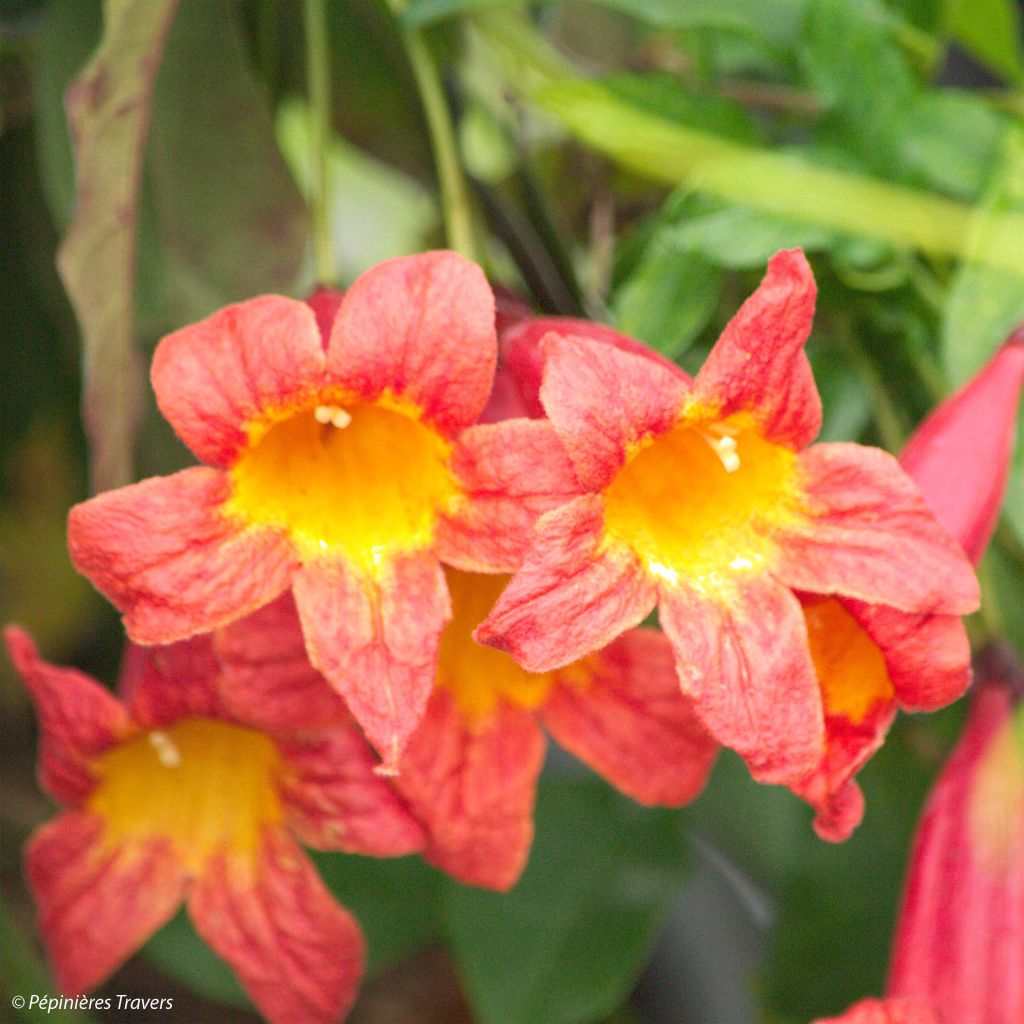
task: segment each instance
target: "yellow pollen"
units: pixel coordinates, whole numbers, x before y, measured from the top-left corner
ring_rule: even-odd
[[[276,784],[282,767],[275,743],[264,734],[241,726],[207,719],[187,719],[168,728],[137,735],[104,754],[91,765],[98,782],[87,802],[87,809],[105,819],[107,840],[114,842],[166,838],[189,870],[197,873],[210,856],[223,852],[236,859],[251,860],[257,851],[262,827],[278,823],[283,818]]]
[[[448,468],[449,446],[432,428],[399,410],[355,402],[346,406],[323,404],[300,412],[271,426],[238,461],[231,471],[232,494],[223,511],[250,524],[270,525],[286,530],[305,558],[337,553],[370,569],[380,565],[387,553],[420,549],[431,545],[439,513],[459,492]]]
[[[700,420],[699,411],[691,412],[669,431],[638,448],[604,493],[608,540],[626,545],[640,557],[651,574],[672,583],[682,580],[707,591],[723,588],[736,573],[764,570],[775,559],[777,535],[800,525],[806,508],[795,452],[764,440],[749,414],[739,414],[721,422]]]
[[[825,598],[815,601],[805,601],[803,608],[807,628],[810,651],[821,690],[826,714],[843,716],[854,724],[860,724],[873,708],[892,699],[894,691],[881,650],[835,598]]]
[[[501,698],[525,708],[534,709],[543,704],[553,683],[552,675],[525,672],[507,653],[476,643],[472,638],[471,633],[487,616],[508,580],[508,576],[467,573],[445,567],[454,615],[441,637],[437,683],[452,693],[464,718],[471,723],[480,722],[493,712]]]

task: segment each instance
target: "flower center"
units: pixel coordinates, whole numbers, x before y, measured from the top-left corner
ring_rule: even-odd
[[[808,633],[809,647],[821,690],[826,714],[842,716],[855,725],[863,721],[873,708],[894,698],[894,691],[881,650],[838,601],[832,598],[804,600],[803,609]]]
[[[365,566],[377,565],[386,552],[420,549],[431,544],[438,513],[458,492],[447,465],[449,446],[433,429],[403,414],[377,405],[356,403],[348,405],[323,404],[271,426],[231,470],[233,493],[225,511],[241,516],[247,522],[285,528],[306,558],[337,552]]]
[[[191,872],[198,872],[211,855],[224,851],[235,857],[250,858],[256,856],[263,827],[281,821],[282,813],[276,783],[282,764],[275,744],[266,735],[242,726],[206,719],[187,719],[167,728],[138,735],[102,755],[92,764],[98,783],[87,802],[87,808],[104,819],[111,842],[166,838]]]
[[[640,449],[605,490],[606,528],[611,540],[628,545],[645,563],[649,572],[672,583],[684,580],[703,589],[715,589],[734,573],[762,569],[775,556],[775,534],[795,525],[802,516],[802,496],[795,453],[787,448],[767,442],[754,427],[751,417],[741,414],[722,422],[681,423]]]
[[[471,723],[479,722],[493,712],[500,698],[529,709],[537,708],[544,702],[553,682],[552,675],[527,673],[506,653],[477,643],[471,638],[472,631],[486,618],[508,580],[508,576],[467,573],[445,567],[453,612],[452,619],[441,636],[437,684],[452,693],[464,718]]]

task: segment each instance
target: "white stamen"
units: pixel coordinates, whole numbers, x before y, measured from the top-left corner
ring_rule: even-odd
[[[320,405],[315,408],[314,415],[316,421],[324,425],[330,424],[339,429],[345,428],[352,422],[352,418],[351,414],[341,407],[332,405]]]
[[[180,766],[181,762],[181,753],[170,737],[164,732],[157,730],[148,733],[148,740],[153,747],[161,764],[165,767],[172,768]]]
[[[734,473],[740,468],[741,463],[737,448],[737,442],[735,436],[735,429],[724,424],[712,424],[704,428],[698,428],[698,433],[715,453],[728,473]]]

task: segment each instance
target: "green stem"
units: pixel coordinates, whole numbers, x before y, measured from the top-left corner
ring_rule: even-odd
[[[328,168],[328,154],[331,135],[330,77],[325,0],[304,0],[304,16],[307,54],[307,88],[312,120],[311,131],[311,174],[310,201],[315,272],[320,283],[333,284],[335,280],[335,265],[332,246],[330,213],[331,207]]]
[[[454,130],[436,65],[420,33],[402,28],[401,34],[419,92],[429,132],[441,194],[441,200],[447,240],[450,247],[470,259],[477,259],[469,189],[459,161]],[[405,8],[405,0],[386,0],[399,23]]]

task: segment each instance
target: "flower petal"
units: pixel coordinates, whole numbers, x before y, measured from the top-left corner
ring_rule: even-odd
[[[360,929],[350,914],[336,903],[305,854],[282,831],[268,830],[256,869],[219,857],[196,879],[187,905],[198,934],[227,961],[260,1012],[272,1024],[337,1024],[354,1000],[364,966],[364,945]]]
[[[304,844],[319,849],[378,856],[398,856],[418,851],[423,845],[423,832],[389,784],[374,771],[379,762],[361,734],[352,726],[337,726],[323,732],[277,739],[277,746],[288,767],[280,788],[289,826]]]
[[[662,588],[659,621],[673,645],[682,690],[693,700],[703,724],[717,741],[737,751],[758,781],[785,784],[799,780],[816,767],[824,752],[824,727],[819,686],[809,654],[806,628],[800,606],[790,590],[766,577],[748,577],[737,581],[733,593],[712,600],[682,585]]]
[[[56,667],[41,660],[30,635],[19,627],[9,626],[4,629],[4,638],[12,661],[30,694],[36,707],[40,723],[40,776],[43,789],[61,803],[78,804],[88,796],[95,784],[89,763],[134,730],[122,704],[97,682],[76,670]]]
[[[452,252],[435,252],[387,260],[362,275],[346,292],[327,344],[330,383],[371,402],[388,392],[415,404],[441,433],[450,437],[476,420],[490,394],[496,361],[495,309],[493,296],[480,267]]]
[[[474,636],[479,641],[509,652],[529,672],[539,672],[566,665],[604,646],[626,630],[638,624],[655,607],[656,589],[632,553],[623,547],[604,546],[603,503],[599,496],[585,495],[540,518],[533,548]]]
[[[945,615],[919,615],[877,605],[870,605],[847,599],[842,604],[882,651],[899,705],[907,711],[934,711],[951,703],[963,695],[971,680],[970,647],[966,631],[960,617]]]
[[[129,637],[142,644],[166,644],[218,627],[265,604],[287,588],[297,565],[295,553],[283,535],[269,528],[243,528],[220,512],[230,490],[227,478],[218,471],[196,466],[168,477],[154,478],[100,495],[71,509],[67,541],[73,564],[123,613]]]
[[[901,465],[913,478],[941,523],[959,540],[973,563],[978,562],[996,525],[1003,500],[1015,432],[1017,407],[1024,378],[1024,329],[1020,330],[967,385],[937,407],[915,432],[900,458]]]
[[[464,432],[453,449],[451,466],[463,496],[439,521],[435,547],[440,559],[463,570],[482,572],[510,572],[519,567],[532,540],[537,517],[577,496],[581,489],[562,443],[548,421],[514,419],[491,425],[478,425]]]
[[[325,359],[314,311],[304,303],[280,296],[266,295],[223,308],[205,320],[170,334],[159,343],[153,357],[151,379],[160,410],[184,443],[202,461],[214,467],[229,467],[248,444],[247,426],[278,409],[309,402],[322,378]]]
[[[541,710],[543,722],[558,742],[625,793],[642,803],[680,806],[695,798],[704,786],[719,748],[700,724],[690,700],[680,692],[672,648],[665,635],[655,629],[631,629],[598,653],[556,674],[556,683]]]
[[[543,763],[545,740],[531,713],[501,700],[491,716],[471,726],[463,719],[450,693],[439,689],[432,698],[424,720],[404,752],[394,783],[428,831],[424,858],[464,883],[504,891],[516,883],[525,865],[533,836],[533,810],[537,780]]]
[[[228,716],[219,691],[220,666],[215,656],[210,635],[201,635],[175,644],[146,648],[130,645],[127,657],[137,662],[137,666],[122,679],[121,695],[133,721],[142,728],[164,727],[189,717],[223,718]]]
[[[813,274],[801,250],[783,250],[772,257],[762,283],[727,326],[694,381],[694,402],[714,408],[721,419],[741,411],[752,412],[767,440],[799,450],[815,439],[821,427],[821,402],[803,346],[810,334],[814,312],[816,289]]]
[[[648,358],[687,382],[689,377],[680,368],[646,345],[603,324],[572,317],[534,317],[525,318],[499,333],[499,350],[501,364],[528,416],[538,418],[545,416],[539,393],[543,377],[545,358],[541,343],[547,333],[587,338],[623,351]]]
[[[443,572],[434,554],[418,553],[398,557],[381,564],[375,576],[363,575],[341,560],[308,563],[295,577],[294,594],[310,658],[346,702],[349,709],[386,762],[392,765],[422,718],[434,683],[440,633],[452,614]]]
[[[223,671],[220,688],[224,702],[234,716],[253,727],[272,732],[288,732],[329,728],[350,721],[351,716],[343,700],[310,663],[293,596],[287,592],[263,608],[217,631],[213,640]]]
[[[842,715],[825,715],[826,751],[817,768],[805,778],[788,787],[797,795],[809,803],[816,813],[814,828],[819,837],[829,842],[844,842],[864,818],[864,796],[853,778],[881,746],[895,717],[897,704],[891,699],[879,703],[857,723]]]
[[[665,432],[675,423],[691,388],[685,378],[651,359],[587,338],[548,334],[542,345],[544,357],[544,379],[540,394],[545,411],[565,445],[580,481],[587,489],[598,490],[606,486],[623,465],[631,448],[645,438]]]
[[[27,880],[38,910],[39,927],[58,986],[64,993],[77,994],[99,985],[172,916],[183,896],[186,872],[166,841],[140,841],[112,846],[106,842],[102,820],[93,814],[75,811],[62,814],[42,827],[31,838],[25,852]]]
[[[978,582],[959,544],[940,526],[914,485],[893,457],[882,451],[853,444],[817,444],[800,455],[805,491],[811,507],[806,529],[779,534],[780,562],[775,573],[796,589],[812,593],[835,594],[910,611],[963,615],[978,607]]]

